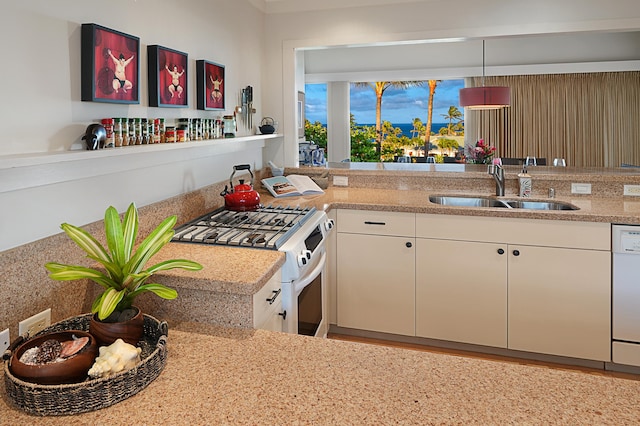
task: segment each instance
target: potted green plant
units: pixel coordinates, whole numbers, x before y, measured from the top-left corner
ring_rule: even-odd
[[[64,222],[60,228],[81,248],[87,253],[87,257],[96,261],[104,268],[105,272],[83,266],[50,262],[45,265],[52,279],[62,281],[88,279],[102,286],[105,290],[93,301],[90,331],[103,343],[108,344],[119,337],[135,345],[142,335],[143,318],[140,310],[131,305],[137,296],[146,292],[151,292],[164,299],[174,299],[178,296],[175,290],[158,283],[147,283],[148,279],[156,272],[178,268],[194,271],[202,269],[202,265],[193,261],[182,259],[165,260],[145,269],[147,262],[164,246],[171,241],[174,234],[173,228],[178,218],[174,214],[163,221],[135,248],[139,220],[136,206],[132,202],[121,221],[117,211],[112,205],[105,211],[104,224],[107,245],[107,249],[84,229]],[[126,335],[132,328],[136,329],[130,337]],[[136,315],[126,315],[133,311]]]

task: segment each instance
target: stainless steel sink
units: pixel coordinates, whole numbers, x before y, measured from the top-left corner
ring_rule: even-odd
[[[502,201],[495,198],[478,196],[436,196],[434,195],[429,197],[430,202],[441,205],[461,207],[492,207],[511,208],[509,205]]]
[[[504,200],[510,207],[520,209],[547,210],[578,210],[579,208],[569,203],[562,202],[556,201],[540,201],[518,200]]]
[[[433,195],[428,198],[430,202],[441,205],[459,207],[492,207],[512,209],[549,210],[578,210],[579,208],[569,203],[558,201],[539,201],[519,199],[501,199],[488,196],[463,196]]]

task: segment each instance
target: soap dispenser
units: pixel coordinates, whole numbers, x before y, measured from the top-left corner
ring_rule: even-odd
[[[527,172],[527,165],[523,164],[522,172],[518,174],[519,182],[519,197],[529,198],[531,196],[532,188],[532,181],[531,177]]]

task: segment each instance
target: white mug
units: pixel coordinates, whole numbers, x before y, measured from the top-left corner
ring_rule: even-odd
[[[566,166],[566,162],[564,158],[554,158],[553,161],[553,166],[564,167]]]

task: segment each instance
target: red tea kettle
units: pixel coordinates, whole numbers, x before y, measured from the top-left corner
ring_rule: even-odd
[[[220,195],[225,198],[225,208],[234,211],[252,211],[258,209],[260,206],[260,197],[258,192],[252,186],[254,177],[249,164],[243,165],[234,165],[229,184],[231,191],[226,184]],[[239,179],[239,184],[234,187],[232,182],[235,172],[239,170],[248,170],[251,176],[251,180],[250,184],[245,184],[243,179]]]

